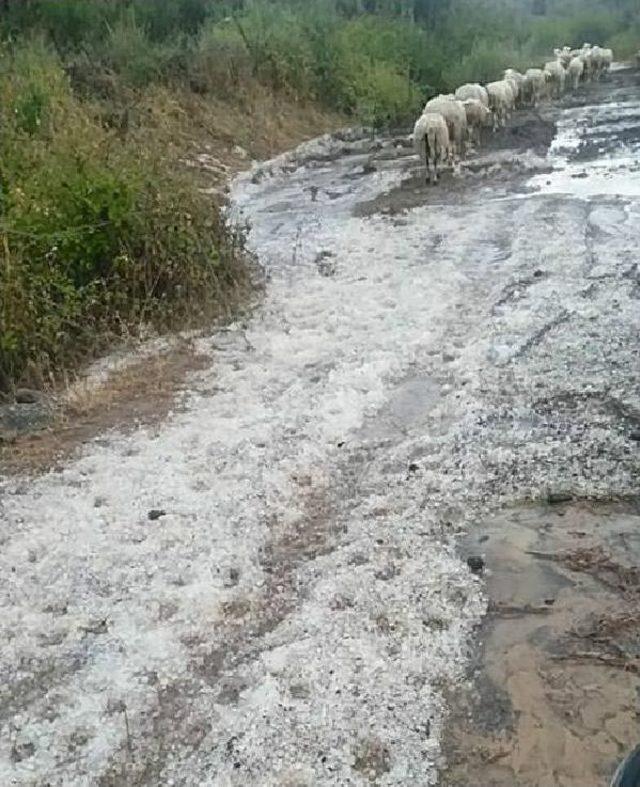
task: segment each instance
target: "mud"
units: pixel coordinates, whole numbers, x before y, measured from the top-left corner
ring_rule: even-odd
[[[478,532],[463,542],[463,550],[484,556],[487,567],[487,590],[490,597],[489,613],[480,632],[482,644],[468,684],[456,693],[446,736],[449,766],[440,779],[448,787],[478,784],[488,787],[534,786],[591,787],[607,784],[621,758],[637,744],[640,641],[640,586],[637,566],[640,559],[640,511],[636,500],[616,502],[582,502],[514,508],[481,525]]]

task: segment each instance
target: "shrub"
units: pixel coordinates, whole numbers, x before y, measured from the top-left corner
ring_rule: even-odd
[[[189,86],[197,92],[211,92],[223,96],[233,95],[241,85],[246,84],[250,81],[252,73],[251,57],[238,29],[229,23],[216,24],[210,23],[203,28],[194,45],[189,72]]]
[[[49,96],[45,122],[25,130],[20,112],[10,112],[0,138],[1,183],[2,187],[0,241],[0,386],[5,387],[12,381],[45,376],[104,347],[111,340],[146,323],[159,327],[190,323],[225,307],[245,278],[237,239],[226,232],[214,205],[194,188],[192,178],[167,157],[165,150],[145,128],[143,143],[133,134],[125,139],[97,124],[89,109],[74,97],[60,64],[42,47],[34,46],[0,55],[0,98],[3,106],[13,106],[28,85]]]
[[[606,45],[613,50],[614,56],[617,60],[629,60],[637,53],[640,48],[640,27],[636,27],[616,34],[609,38]]]

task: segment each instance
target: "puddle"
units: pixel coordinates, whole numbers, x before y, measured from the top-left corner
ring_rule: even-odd
[[[640,656],[640,569],[640,512],[636,503],[580,503],[542,505],[508,511],[482,527],[464,545],[465,554],[482,555],[486,564],[489,614],[481,632],[482,645],[469,684],[457,691],[446,736],[448,768],[440,780],[447,787],[478,785],[485,787],[594,787],[608,784],[620,759],[638,743],[638,703]]]
[[[591,91],[589,103],[566,109],[558,121],[557,133],[549,149],[549,160],[554,170],[549,173],[537,173],[528,181],[528,187],[545,194],[559,193],[585,199],[600,195],[632,198],[640,196],[640,168],[638,164],[640,121],[635,95],[629,93],[631,76],[619,69],[614,78],[602,83]],[[607,102],[597,102],[606,90]]]

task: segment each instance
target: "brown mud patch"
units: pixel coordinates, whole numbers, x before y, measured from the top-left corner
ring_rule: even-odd
[[[187,340],[175,340],[169,348],[150,357],[139,359],[108,372],[105,379],[98,384],[75,384],[72,394],[62,395],[58,399],[44,400],[45,415],[30,422],[30,408],[38,417],[42,411],[41,401],[23,407],[19,417],[25,422],[22,429],[0,429],[0,473],[31,473],[42,472],[56,466],[80,447],[110,429],[125,430],[162,421],[172,408],[189,374],[207,367],[211,362],[211,358],[197,353],[194,344]]]
[[[452,713],[443,737],[448,765],[439,782],[448,787],[514,787],[595,787],[608,784],[619,762],[638,742],[638,694],[640,687],[640,507],[636,499],[613,502],[569,502],[509,510],[488,523],[463,545],[467,554],[483,555],[487,569],[488,614],[480,633],[480,646],[467,683],[452,697]]]

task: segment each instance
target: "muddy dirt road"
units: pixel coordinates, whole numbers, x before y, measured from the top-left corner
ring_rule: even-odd
[[[198,343],[212,365],[193,376],[190,392],[162,428],[104,435],[59,471],[40,478],[2,480],[0,784],[348,785],[506,784],[600,784],[634,739],[637,702],[633,625],[608,624],[629,611],[635,591],[640,457],[640,173],[638,167],[640,88],[636,72],[618,69],[604,82],[540,113],[522,113],[453,179],[445,177],[437,190],[423,186],[404,140],[344,138],[319,141],[251,173],[234,188],[234,212],[252,225],[250,238],[268,277],[265,300],[252,318]],[[571,701],[571,735],[535,766],[545,719],[559,732]],[[589,735],[593,743],[577,782],[571,763]],[[488,583],[466,565],[471,553],[486,560]],[[530,698],[519,673],[536,675]]]

